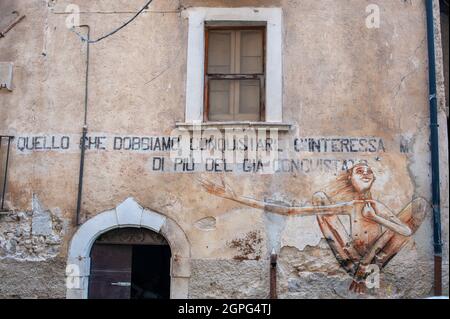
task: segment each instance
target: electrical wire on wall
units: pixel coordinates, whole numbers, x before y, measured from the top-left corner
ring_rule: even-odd
[[[113,35],[118,32],[136,19],[144,10],[148,8],[148,7],[153,1],[154,0],[149,0],[135,15],[121,26],[118,28],[102,36],[95,40],[92,40],[87,38],[75,30],[75,27],[72,28],[72,31],[83,41],[93,44],[97,43]]]
[[[95,40],[90,40],[90,29],[89,25],[82,25],[78,27],[87,28],[87,37],[82,35],[76,31],[74,26],[71,30],[83,41],[87,43],[86,61],[85,88],[85,96],[84,119],[82,133],[82,140],[80,161],[79,176],[78,189],[76,211],[76,224],[77,226],[81,224],[80,216],[81,212],[82,201],[83,183],[84,177],[85,155],[85,142],[87,137],[88,131],[87,115],[88,111],[89,75],[89,48],[90,44],[94,44],[99,42],[113,35],[118,32],[124,28],[136,19],[154,0],[149,0],[134,16],[118,28],[106,34]]]

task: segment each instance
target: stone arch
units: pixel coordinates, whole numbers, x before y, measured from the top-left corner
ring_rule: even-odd
[[[167,240],[170,246],[172,255],[171,260],[171,290],[170,294],[172,299],[184,299],[188,297],[188,287],[190,275],[190,245],[186,235],[179,225],[173,220],[165,216],[150,210],[145,209],[138,204],[133,198],[128,198],[114,209],[101,213],[90,219],[80,227],[72,238],[69,247],[66,271],[67,287],[66,294],[66,298],[71,299],[86,299],[88,296],[88,287],[90,272],[90,251],[96,239],[101,235],[111,230],[118,228],[145,228],[160,234]]]

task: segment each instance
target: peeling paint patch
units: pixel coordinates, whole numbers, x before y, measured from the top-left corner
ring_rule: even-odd
[[[305,249],[308,246],[318,246],[323,236],[318,225],[316,216],[303,216],[301,217],[291,217],[282,235],[281,240],[281,246],[291,246],[295,247],[301,251]]]
[[[265,223],[269,247],[267,248],[271,251],[273,248],[277,253],[280,249],[281,245],[282,235],[286,227],[286,222],[288,218],[283,216],[266,212],[263,216]]]
[[[279,265],[283,271],[285,273],[292,277],[297,276],[304,272],[316,272],[325,273],[329,275],[334,275],[339,274],[346,275],[340,268],[333,254],[329,249],[327,242],[323,238],[320,242],[318,246],[308,246],[303,249],[305,250],[300,250],[295,247],[286,246],[281,249],[279,257]]]
[[[41,235],[43,236],[47,236],[51,235],[52,231],[52,220],[51,213],[48,211],[35,211],[34,213],[33,211],[32,222],[32,235],[37,236]]]
[[[37,197],[33,196],[33,208],[31,212],[14,212],[1,218],[0,229],[0,260],[5,259],[10,259],[20,261],[41,261],[56,257],[59,253],[59,249],[62,243],[64,233],[67,226],[67,222],[65,222],[58,216],[58,212],[53,213],[43,208]]]
[[[262,247],[263,239],[260,231],[251,231],[244,236],[246,237],[234,239],[226,244],[231,248],[234,248],[238,250],[239,254],[234,256],[233,259],[241,261],[246,260],[260,260],[262,253]]]

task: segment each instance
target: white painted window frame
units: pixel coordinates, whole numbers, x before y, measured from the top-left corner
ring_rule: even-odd
[[[265,123],[283,123],[282,110],[283,103],[282,82],[283,73],[282,62],[282,8],[214,8],[194,7],[186,10],[186,14],[189,22],[187,66],[186,97],[186,106],[185,123],[196,123],[203,122],[204,98],[204,75],[205,43],[205,22],[221,21],[266,22],[267,26],[266,53],[266,76]]]

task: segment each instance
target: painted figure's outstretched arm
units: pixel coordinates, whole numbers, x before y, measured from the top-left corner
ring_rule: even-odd
[[[354,203],[350,202],[335,204],[336,205],[313,206],[296,207],[285,205],[265,202],[242,196],[236,195],[232,189],[223,180],[221,185],[216,184],[206,180],[199,180],[199,182],[208,193],[240,203],[245,205],[251,207],[286,216],[297,215],[302,215],[306,216],[311,215],[325,215],[344,214],[348,214]]]
[[[367,218],[371,219],[385,227],[403,236],[408,237],[412,235],[412,230],[395,215],[389,208],[382,204],[376,201],[368,200],[363,210],[363,215]]]

